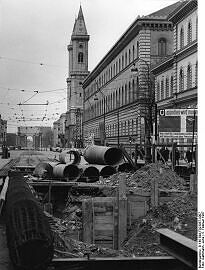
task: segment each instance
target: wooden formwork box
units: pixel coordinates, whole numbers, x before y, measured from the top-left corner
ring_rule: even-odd
[[[87,199],[83,200],[82,204],[83,216],[83,241],[90,244],[94,244],[98,245],[102,247],[106,247],[114,249],[117,249],[118,229],[118,212],[117,199],[113,197],[94,197],[96,198]]]
[[[130,225],[136,220],[140,217],[146,215],[148,210],[149,210],[150,198],[150,194],[147,192],[143,194],[131,194],[127,195],[128,201],[128,215],[127,220],[129,225]]]
[[[83,218],[83,241],[90,244],[94,244],[98,245],[102,247],[106,247],[114,249],[119,249],[123,241],[126,237],[126,233],[121,231],[127,226],[122,224],[123,220],[119,218],[120,214],[125,216],[125,221],[128,225],[135,221],[138,217],[146,215],[148,208],[148,203],[149,197],[145,196],[131,195],[127,199],[127,209],[122,208],[119,214],[119,202],[117,198],[111,197],[96,197],[91,199],[87,199],[83,200],[82,204]],[[124,228],[120,228],[121,225]]]

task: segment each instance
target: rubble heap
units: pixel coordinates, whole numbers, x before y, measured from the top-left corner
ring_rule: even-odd
[[[119,181],[120,175],[124,175],[123,176],[126,180],[127,187],[128,187],[132,189],[140,188],[146,191],[150,191],[151,187],[151,180],[154,179],[158,180],[159,186],[159,188],[164,189],[174,189],[183,190],[185,189],[185,185],[186,183],[184,179],[180,177],[173,171],[168,167],[165,165],[152,163],[154,164],[149,164],[136,171],[135,173],[117,173],[106,179],[101,179],[100,182],[102,184],[107,184],[112,186],[117,185],[118,185]]]
[[[181,197],[177,198],[172,201],[162,204],[155,208],[152,208],[146,216],[140,218],[134,223],[130,229],[129,235],[124,247],[125,250],[133,253],[137,256],[162,256],[167,254],[160,247],[159,240],[159,236],[156,230],[162,228],[168,228],[191,239],[195,241],[197,240],[197,197],[187,193]]]
[[[127,251],[118,251],[107,248],[99,247],[97,245],[84,243],[84,242],[76,240],[77,239],[72,238],[73,232],[79,230],[82,225],[78,218],[77,222],[75,216],[78,211],[79,214],[81,210],[77,206],[73,206],[73,207],[69,209],[67,208],[64,212],[64,218],[60,219],[53,216],[46,212],[46,214],[49,220],[54,237],[54,256],[57,257],[77,258],[89,256],[94,257],[109,257],[124,256],[129,257],[132,255]],[[68,215],[68,210],[71,214],[66,217],[66,212]]]

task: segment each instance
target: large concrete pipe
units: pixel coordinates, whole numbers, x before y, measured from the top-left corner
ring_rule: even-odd
[[[70,150],[68,151],[64,151],[60,153],[59,158],[60,163],[65,164],[69,163],[71,164],[78,165],[80,163],[81,159],[80,153],[78,151],[74,150]],[[72,160],[70,159],[71,157],[72,154],[74,157],[74,159]]]
[[[6,223],[7,245],[9,249],[10,257],[15,269],[23,269],[27,270],[36,269],[47,269],[53,257],[53,237],[48,220],[38,202],[37,202],[23,176],[20,172],[9,172],[9,183],[6,200]]]
[[[84,153],[84,157],[87,162],[91,164],[106,165],[114,165],[118,163],[122,160],[123,156],[121,149],[112,147],[98,146],[94,145],[87,148]]]
[[[57,164],[53,169],[53,176],[57,178],[66,178],[70,181],[75,180],[80,174],[80,170],[76,165],[72,164]]]
[[[81,175],[79,179],[77,180],[80,182],[88,182],[90,183],[98,181],[99,179],[100,174],[98,169],[94,166],[86,165],[78,165],[79,170],[80,168],[81,174]]]
[[[133,167],[130,163],[126,162],[125,163],[119,164],[116,168],[118,172],[129,172],[134,171],[134,168]]]
[[[116,173],[116,171],[115,167],[108,165],[98,165],[92,164],[92,166],[98,169],[100,174],[100,176],[102,176],[104,178],[108,177]]]
[[[35,168],[34,172],[33,173],[34,177],[35,176],[46,178],[52,178],[53,174],[53,169],[57,164],[58,166],[59,162],[40,162]]]

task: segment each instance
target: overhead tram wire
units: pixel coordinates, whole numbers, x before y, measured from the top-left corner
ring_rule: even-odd
[[[29,64],[43,66],[53,67],[60,68],[67,68],[65,69],[69,68],[66,66],[56,65],[39,62],[36,62],[19,59],[13,58],[8,57],[0,56],[0,60],[12,61],[17,62],[23,63],[25,64]]]

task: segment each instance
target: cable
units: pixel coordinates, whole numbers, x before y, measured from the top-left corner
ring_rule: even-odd
[[[1,56],[0,55],[0,60],[4,60],[11,61],[20,62],[26,64],[30,64],[44,66],[48,66],[60,68],[68,68],[67,66],[63,66],[50,64],[36,62],[28,61],[20,59],[12,58]]]
[[[17,89],[19,88],[12,88],[1,86],[0,87],[0,88],[5,89],[9,91],[16,91],[27,92],[31,92],[46,93],[50,92],[63,91],[67,89],[68,88],[61,88],[50,90],[41,91],[37,90],[19,89],[21,88]]]
[[[22,105],[24,104],[38,94],[39,93],[36,93],[22,103],[19,104]]]

